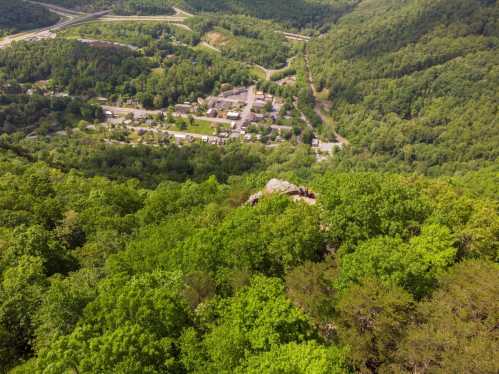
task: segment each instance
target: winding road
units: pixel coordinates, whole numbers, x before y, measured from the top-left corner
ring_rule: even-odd
[[[172,16],[121,16],[109,15],[112,10],[108,10],[92,13],[84,13],[54,5],[41,2],[31,1],[27,1],[30,3],[40,5],[45,7],[52,12],[57,14],[62,17],[59,22],[51,26],[8,36],[0,40],[0,49],[7,47],[14,42],[37,39],[43,39],[51,37],[51,33],[73,26],[96,20],[107,22],[120,22],[131,21],[135,22],[152,21],[168,22],[180,25],[188,18],[193,15],[175,7],[176,14]],[[189,26],[183,25],[187,28]]]
[[[52,26],[47,27],[35,30],[29,32],[25,32],[8,36],[0,40],[0,49],[8,46],[14,42],[36,39],[42,39],[50,37],[53,32],[72,26],[94,20],[99,18],[109,13],[111,11],[103,11],[94,13],[75,16],[73,14],[64,16],[61,21]],[[61,12],[57,14],[63,14]]]
[[[305,61],[306,71],[308,83],[316,102],[314,109],[315,113],[320,117],[323,123],[327,123],[331,120],[324,113],[325,110],[327,112],[324,101],[318,98],[318,93],[315,87],[314,82],[313,76],[310,68],[309,61],[308,48],[306,48],[304,57]],[[335,136],[338,143],[339,143],[343,146],[347,146],[351,143],[347,139],[342,136],[335,131],[334,132]]]
[[[173,6],[176,15],[168,16],[128,16],[110,15],[111,10],[107,10],[93,13],[86,13],[42,2],[26,0],[27,2],[45,7],[52,12],[63,18],[57,24],[47,27],[8,36],[0,40],[0,49],[9,46],[12,42],[34,39],[42,39],[50,37],[51,33],[65,28],[95,20],[106,22],[124,22],[128,21],[135,22],[155,21],[160,22],[167,22],[183,26],[187,30],[192,30],[184,23],[186,19],[195,16],[193,14]],[[287,39],[308,42],[312,38],[304,35],[280,31],[275,32],[284,35]]]

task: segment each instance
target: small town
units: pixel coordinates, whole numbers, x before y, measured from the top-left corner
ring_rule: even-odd
[[[129,107],[118,107],[103,105],[107,125],[110,130],[126,129],[135,133],[135,139],[132,143],[148,144],[155,137],[150,135],[154,134],[163,139],[168,138],[180,145],[197,141],[217,145],[224,145],[231,141],[256,142],[271,146],[288,141],[299,143],[304,140],[300,137],[301,129],[280,123],[290,120],[291,112],[285,109],[285,101],[281,98],[256,90],[256,86],[231,88],[226,86],[226,90],[215,96],[200,98],[195,103],[187,102],[175,105],[170,111],[151,110],[139,109],[137,104],[130,100],[125,104]],[[342,143],[323,142],[317,138],[313,137],[308,141],[320,158],[324,155],[331,154],[337,149],[342,149]],[[153,145],[159,142],[153,140]],[[99,100],[106,101],[105,97]]]

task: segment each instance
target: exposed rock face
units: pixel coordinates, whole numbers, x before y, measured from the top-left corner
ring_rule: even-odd
[[[274,193],[290,195],[298,195],[300,191],[299,187],[286,181],[281,180],[277,179],[271,179],[267,184],[264,190],[266,194],[272,194]]]
[[[257,204],[260,199],[264,196],[262,192],[261,191],[257,193],[250,196],[247,202],[247,204],[251,205],[253,206]]]
[[[264,190],[254,194],[248,199],[247,203],[253,206],[257,204],[259,200],[263,198],[266,195],[277,194],[290,196],[294,201],[301,201],[313,206],[316,202],[316,198],[314,193],[310,191],[305,187],[299,187],[287,181],[276,179],[271,179],[267,184],[264,189]]]

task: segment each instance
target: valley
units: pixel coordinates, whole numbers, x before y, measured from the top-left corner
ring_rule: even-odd
[[[173,27],[185,28],[189,32],[193,32],[188,19],[196,16],[178,8],[174,8],[176,14],[171,16],[121,16],[109,15],[110,10],[89,14],[55,5],[38,2],[36,4],[45,7],[49,10],[55,12],[63,18],[59,23],[49,28],[7,37],[0,41],[0,48],[8,47],[11,43],[25,40],[32,41],[55,38],[58,32],[76,27],[79,31],[88,23],[89,31],[93,27],[100,27],[94,22],[116,22],[129,24],[146,22],[159,23],[171,23]],[[217,124],[228,124],[235,123],[228,133],[221,132],[226,139],[217,136],[216,132],[209,134],[215,136],[211,141],[216,144],[224,144],[229,140],[252,140],[268,139],[270,134],[277,133],[271,137],[279,142],[290,139],[293,127],[285,124],[275,124],[276,120],[281,117],[276,114],[272,115],[272,122],[262,127],[254,121],[255,101],[255,86],[248,88],[249,95],[242,111],[238,113],[238,107],[234,110],[237,114],[238,121],[210,117],[192,116],[193,118]],[[78,38],[79,42],[97,46],[122,47],[137,51],[141,47],[119,42],[110,35],[109,41],[102,37],[98,39]],[[102,107],[107,111],[135,116],[141,118],[151,117],[163,112],[124,108],[125,107]],[[319,149],[325,149],[328,153],[333,151],[336,147],[340,148],[347,144],[343,138],[337,143],[306,138],[308,143],[316,146],[319,154]],[[256,68],[265,71],[265,80],[270,81],[273,75],[288,70],[296,56],[291,56],[286,61],[285,66],[279,69],[266,68],[255,63]],[[280,35],[293,42],[309,42],[311,37],[277,30],[270,30],[270,32]],[[205,46],[213,51],[223,55],[223,51],[203,40],[200,45]],[[245,134],[249,125],[252,131],[259,128],[264,130],[265,134]],[[284,102],[280,102],[276,109],[270,108],[278,113]],[[69,30],[64,34],[75,38],[73,31]],[[197,139],[186,132],[186,139]],[[306,117],[301,112],[300,116],[301,120]],[[313,130],[309,122],[309,128]],[[198,21],[194,21],[195,26]],[[88,36],[84,34],[79,36]]]

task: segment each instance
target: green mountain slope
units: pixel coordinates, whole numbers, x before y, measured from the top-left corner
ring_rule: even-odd
[[[51,25],[55,23],[59,20],[58,16],[50,12],[43,7],[18,1],[6,0],[0,0],[0,37],[8,34],[37,28]]]
[[[284,3],[278,0],[150,0],[46,0],[47,3],[51,3],[70,8],[75,8],[88,11],[93,10],[114,8],[115,13],[130,14],[161,14],[171,12],[171,6],[177,6],[193,12],[219,12],[234,14],[243,14],[260,18],[277,20],[298,27],[313,27],[336,20],[351,9],[360,0],[288,0]]]
[[[106,9],[113,9],[114,14],[127,15],[145,15],[168,14],[173,14],[174,12],[171,6],[174,3],[170,0],[46,0],[45,2],[64,7],[86,11],[94,11]]]
[[[499,129],[497,110],[499,78],[498,27],[499,12],[496,2],[490,0],[424,1],[364,0],[352,13],[344,17],[330,33],[309,46],[312,73],[319,89],[328,89],[339,131],[353,143],[352,157],[354,161],[369,160],[361,163],[370,167],[384,167],[396,170],[413,170],[437,174],[491,163],[498,158]]]
[[[200,11],[211,11],[235,13],[248,15],[266,19],[272,19],[287,23],[297,27],[314,27],[324,23],[334,21],[349,11],[359,0],[289,0],[284,2],[279,0],[217,0],[213,1],[195,0],[182,0],[182,3],[193,10]]]

